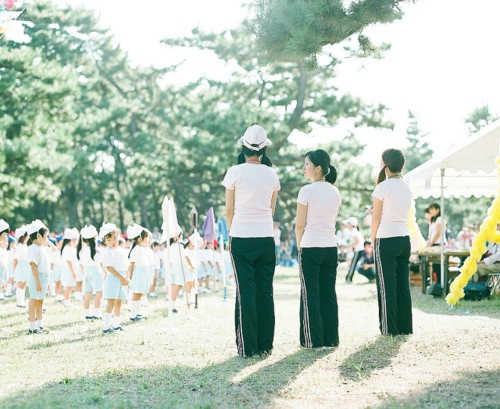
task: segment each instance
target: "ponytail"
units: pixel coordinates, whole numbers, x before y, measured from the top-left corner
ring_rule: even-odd
[[[384,166],[379,173],[376,184],[377,185],[382,182],[386,180],[386,176],[385,171],[386,166]]]
[[[266,147],[262,148],[261,150],[257,151],[252,150],[245,146],[242,146],[242,149],[238,156],[237,161],[238,164],[242,164],[246,162],[247,157],[249,157],[256,156],[260,158],[261,163],[267,166],[272,167],[272,162],[266,153]]]
[[[329,165],[328,171],[325,176],[325,180],[330,183],[333,184],[336,182],[337,178],[337,172],[336,168],[332,165]]]
[[[83,245],[82,247],[83,238],[82,240],[81,234],[80,237],[78,241],[77,248],[77,259],[80,260],[80,253],[82,249]]]

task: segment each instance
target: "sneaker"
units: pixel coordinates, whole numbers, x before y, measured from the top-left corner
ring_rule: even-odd
[[[123,331],[124,329],[120,326],[116,327],[115,328],[114,326],[113,331]]]
[[[264,350],[260,352],[259,351],[259,355],[263,358],[266,358],[272,355],[272,349],[268,349],[270,350]]]
[[[140,321],[142,318],[142,316],[138,315],[135,317],[131,317],[130,320],[133,321]]]
[[[26,305],[21,305],[17,304],[16,306],[19,308],[26,308]]]
[[[104,329],[103,332],[103,334],[109,334],[114,332],[114,329],[112,328],[107,328],[109,329]]]
[[[151,298],[156,298],[159,296],[155,293],[150,293],[149,296]]]
[[[172,309],[173,314],[174,313],[178,313],[178,311],[175,307],[174,309]]]
[[[86,321],[87,320],[92,320],[96,318],[93,316],[85,316]]]
[[[98,316],[92,316],[91,319],[96,320],[102,320],[102,317]]]
[[[51,331],[47,328],[41,327],[38,328],[38,333],[43,334],[47,334]]]
[[[40,333],[38,328],[37,328],[33,330],[29,329],[28,332],[29,335],[34,334],[38,334]]]

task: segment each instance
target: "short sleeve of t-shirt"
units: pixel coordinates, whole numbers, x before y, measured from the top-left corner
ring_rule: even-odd
[[[29,263],[33,263],[37,265],[37,266],[40,264],[41,260],[41,255],[37,248],[34,246],[30,246],[28,251],[28,255]]]

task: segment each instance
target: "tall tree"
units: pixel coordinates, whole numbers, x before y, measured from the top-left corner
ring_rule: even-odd
[[[468,131],[469,135],[472,135],[479,131],[480,129],[497,120],[500,117],[496,114],[491,112],[489,105],[485,105],[475,109],[470,115],[465,118],[465,124]]]
[[[254,2],[256,10],[256,17],[250,25],[257,36],[259,45],[266,50],[271,61],[302,61],[314,66],[317,64],[317,55],[323,50],[324,46],[337,44],[357,33],[360,46],[367,54],[378,51],[367,36],[363,35],[363,30],[370,25],[377,23],[389,23],[403,16],[398,6],[405,0],[361,0],[355,1],[333,0],[258,0]]]
[[[406,163],[405,167],[408,172],[421,164],[432,158],[433,151],[430,147],[428,142],[425,139],[428,133],[423,133],[419,127],[418,120],[413,113],[409,110],[408,115],[409,124],[406,131],[407,135],[408,145],[405,151],[406,157]]]

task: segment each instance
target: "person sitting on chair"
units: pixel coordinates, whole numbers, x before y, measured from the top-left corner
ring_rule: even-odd
[[[476,274],[474,276],[473,280],[483,282],[487,281],[489,274],[496,273],[500,273],[500,243],[493,242],[488,244],[487,250],[481,261],[478,262]],[[499,229],[500,225],[497,225],[497,230]]]

